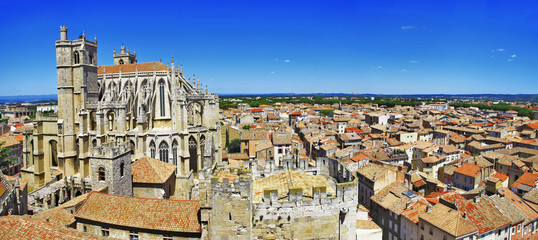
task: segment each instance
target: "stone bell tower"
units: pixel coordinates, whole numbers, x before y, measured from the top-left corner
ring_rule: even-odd
[[[129,142],[123,143],[108,142],[97,147],[91,149],[91,170],[92,190],[99,190],[105,187],[108,187],[108,193],[110,194],[126,196],[133,196],[132,183],[131,160],[131,146]]]
[[[87,102],[95,102],[98,100],[99,90],[97,79],[97,38],[93,41],[87,40],[83,31],[80,37],[74,40],[68,40],[67,35],[67,26],[60,26],[60,40],[56,41],[57,75],[58,103],[58,158],[60,163],[60,167],[66,176],[70,176],[80,172],[85,177],[90,170],[83,168],[89,166],[89,163],[82,162],[78,162],[79,149],[76,136],[84,126],[84,124],[79,113],[85,110]]]

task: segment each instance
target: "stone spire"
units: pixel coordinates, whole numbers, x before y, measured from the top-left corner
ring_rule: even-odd
[[[205,93],[208,94],[208,89],[207,84],[205,85],[206,89]]]

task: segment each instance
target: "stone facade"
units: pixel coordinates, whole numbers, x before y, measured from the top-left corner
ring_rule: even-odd
[[[250,176],[244,175],[230,182],[228,178],[223,179],[221,184],[216,177],[211,178],[211,200],[210,231],[211,239],[251,239],[252,227],[252,181]]]
[[[328,196],[325,191],[325,187],[313,187],[313,199],[303,198],[303,192],[301,188],[294,189],[290,189],[289,195],[289,199],[278,199],[278,192],[275,190],[265,190],[263,201],[254,205],[253,210],[253,238],[260,239],[317,239],[321,238],[326,239],[355,239],[356,233],[357,193],[356,182],[337,184],[337,196]]]

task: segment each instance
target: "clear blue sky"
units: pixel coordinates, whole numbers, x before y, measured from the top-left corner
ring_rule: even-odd
[[[98,64],[103,65],[113,64],[112,49],[119,50],[122,43],[137,53],[139,62],[162,61],[167,64],[172,56],[184,66],[185,74],[191,76],[194,72],[215,93],[302,93],[327,92],[394,94],[443,93],[538,93],[538,3],[534,1],[441,1],[380,1],[376,0],[366,1],[223,1],[190,0],[165,2],[153,1],[130,1],[123,3],[108,1],[68,1],[52,4],[47,1],[0,1],[0,95],[51,94],[56,93],[56,78],[54,41],[59,39],[59,25],[68,25],[68,37],[73,40],[84,30],[88,38],[98,37]]]

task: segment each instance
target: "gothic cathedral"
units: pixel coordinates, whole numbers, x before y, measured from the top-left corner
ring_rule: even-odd
[[[113,149],[128,149],[132,163],[144,156],[148,156],[177,166],[176,175],[178,179],[187,179],[202,169],[209,167],[221,159],[221,149],[218,96],[208,91],[194,75],[192,79],[184,77],[182,67],[175,66],[173,57],[169,66],[160,62],[137,63],[136,52],[132,53],[123,45],[119,53],[113,52],[114,65],[102,66],[97,65],[97,38],[93,41],[86,39],[84,33],[77,40],[67,40],[67,27],[60,27],[60,40],[56,41],[58,105],[59,111],[57,116],[45,116],[38,114],[32,131],[26,132],[23,145],[24,165],[21,176],[29,182],[29,190],[35,190],[57,179],[78,179],[79,184],[91,184],[91,180],[114,170],[100,165],[96,167],[94,150],[106,145]]]

